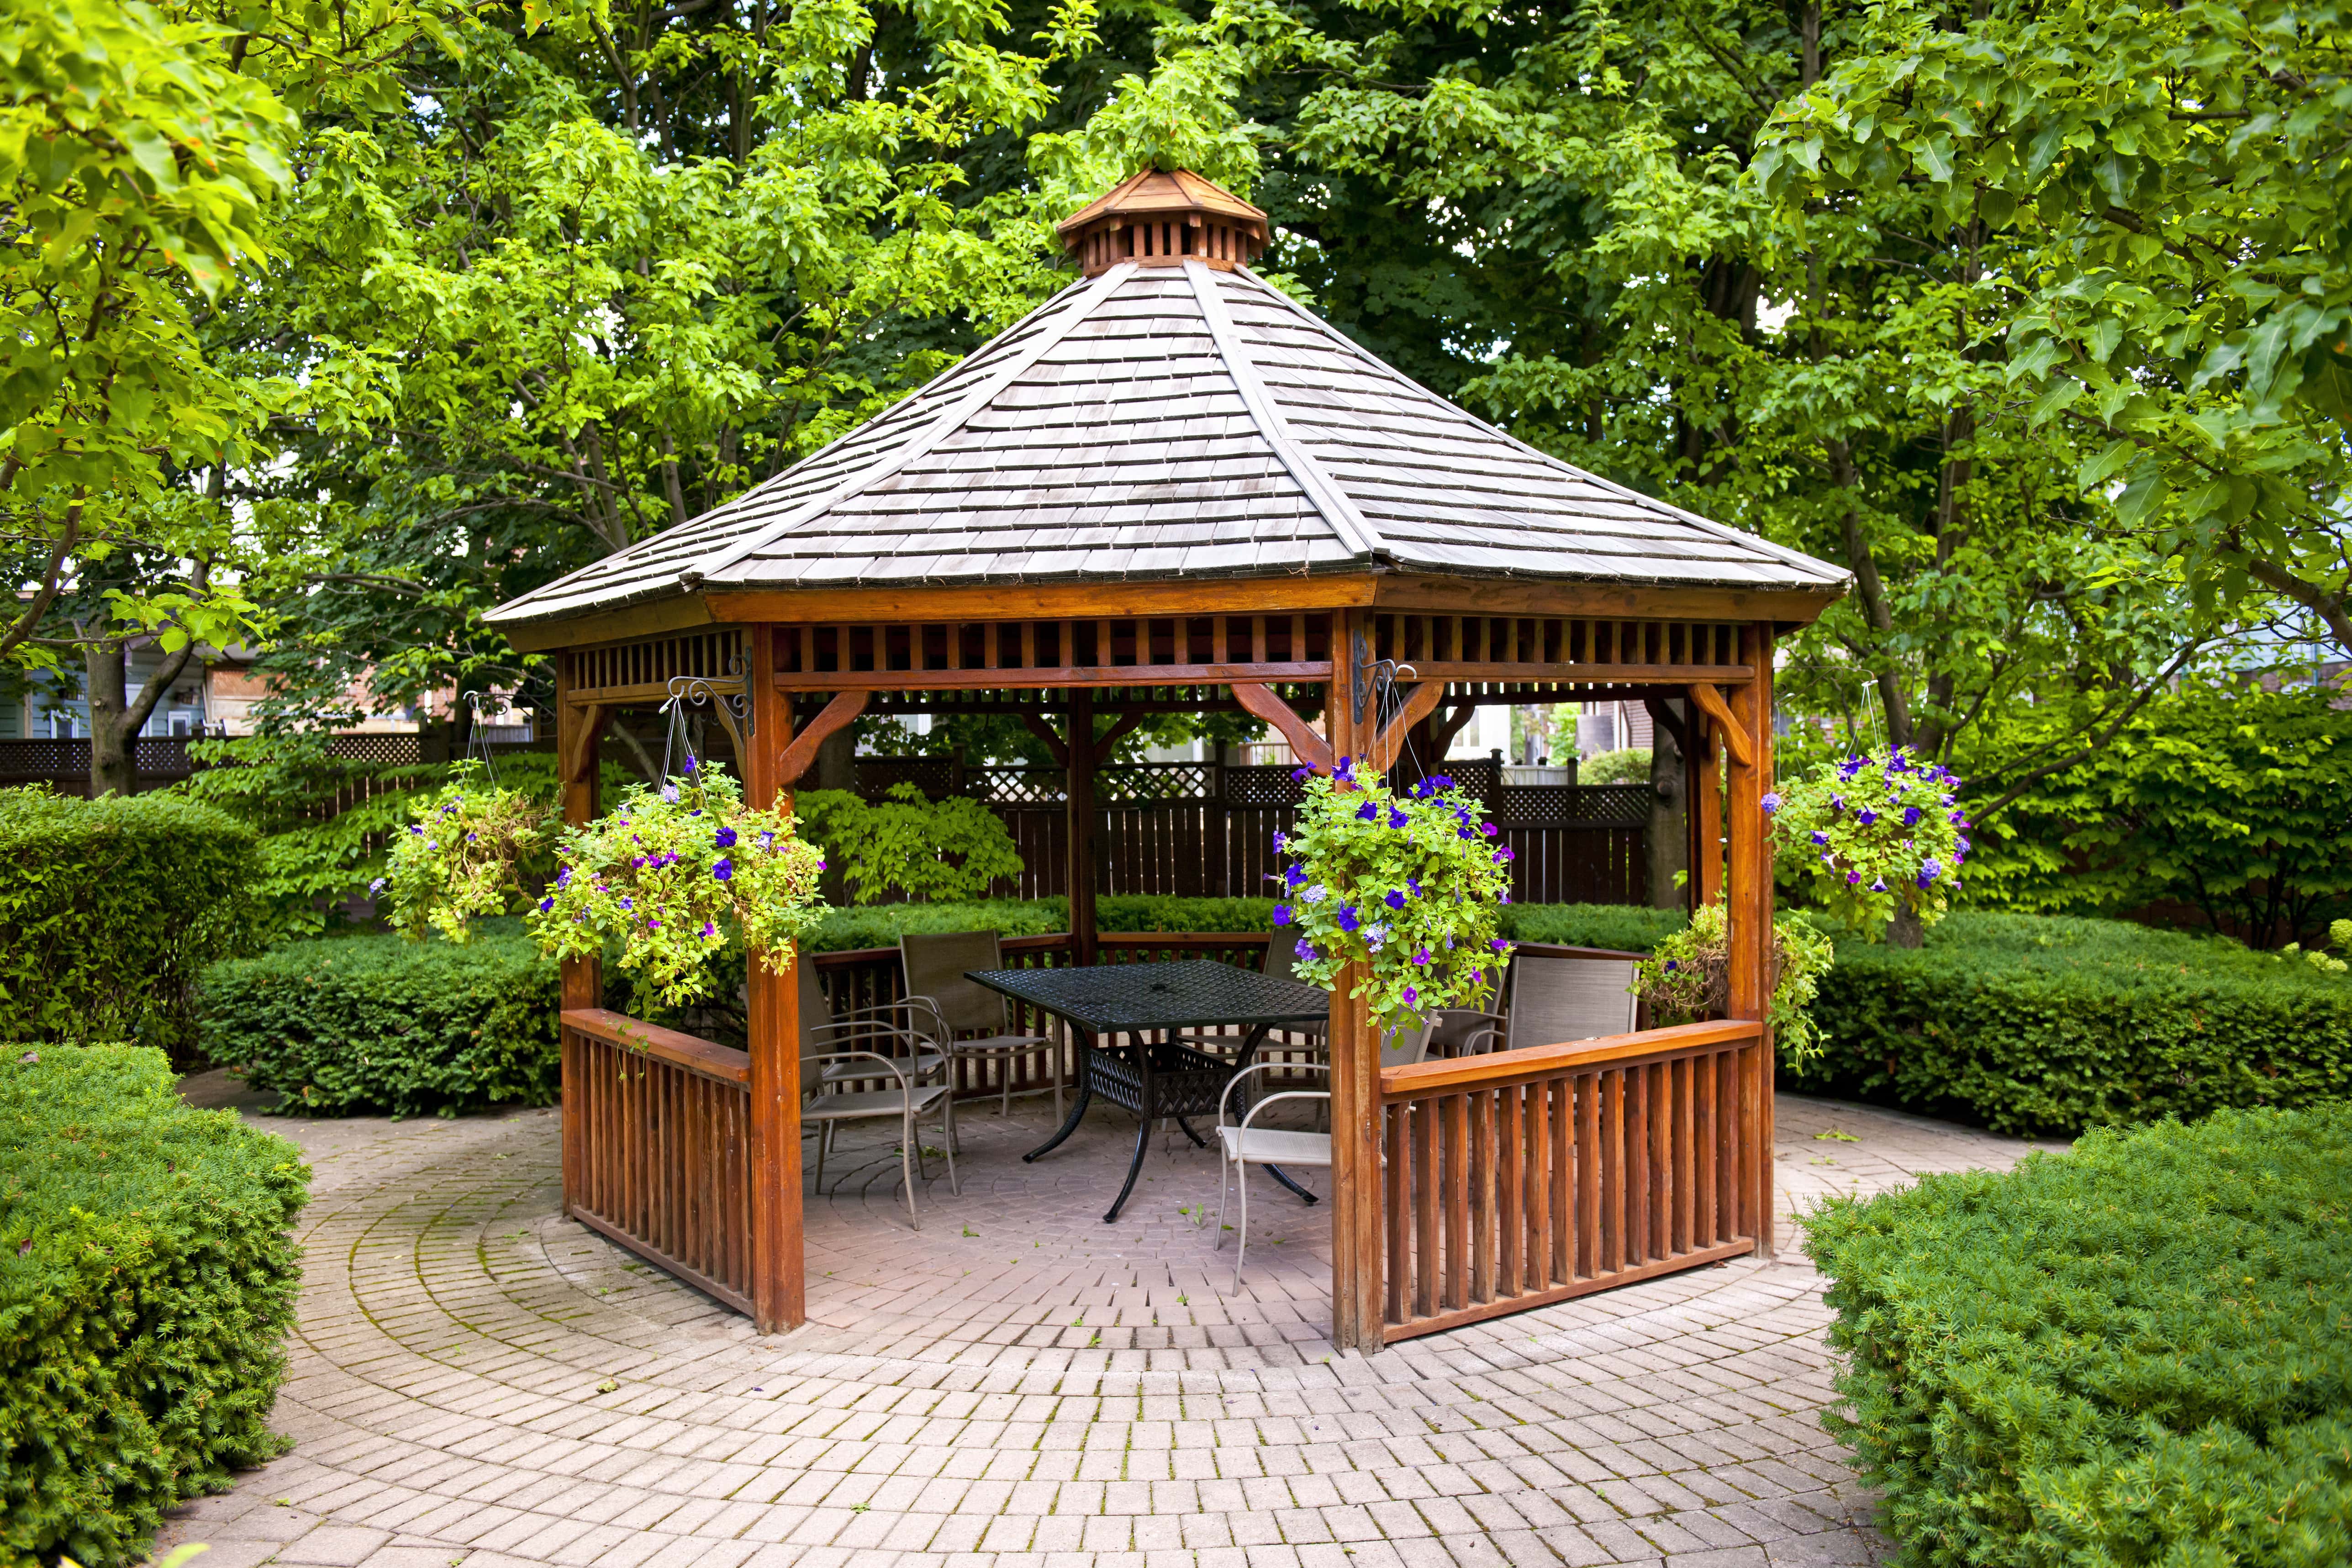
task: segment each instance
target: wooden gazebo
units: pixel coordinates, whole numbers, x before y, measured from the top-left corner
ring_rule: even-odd
[[[1360,1348],[1770,1246],[1771,1049],[1762,1018],[1772,892],[1759,800],[1770,786],[1773,643],[1843,591],[1837,570],[1573,468],[1510,438],[1384,365],[1247,269],[1269,238],[1265,214],[1190,174],[1144,171],[1061,226],[1084,277],[916,395],[735,500],[503,606],[492,616],[521,649],[555,651],[566,816],[593,815],[599,731],[617,710],[662,702],[682,680],[721,701],[754,802],[787,799],[825,739],[866,712],[1006,711],[1049,735],[1068,770],[1070,931],[1030,961],[1094,963],[1095,716],[1234,705],[1266,720],[1315,767],[1345,754],[1388,768],[1409,733],[1430,739],[1476,704],[1681,698],[1697,816],[1717,801],[1716,759],[1729,769],[1724,856],[1710,825],[1696,831],[1699,895],[1727,897],[1734,956],[1727,1020],[1382,1071],[1360,1005],[1332,1000],[1334,1342]],[[797,986],[752,966],[748,1054],[602,1014],[593,965],[565,972],[563,1170],[569,1212],[777,1331],[804,1321]]]

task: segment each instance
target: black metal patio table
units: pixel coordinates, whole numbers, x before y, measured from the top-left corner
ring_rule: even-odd
[[[1227,1082],[1246,1067],[1271,1027],[1327,1020],[1328,994],[1286,977],[1261,973],[1210,959],[1165,963],[967,972],[967,978],[1067,1022],[1080,1036],[1075,1101],[1063,1125],[1045,1143],[1023,1156],[1032,1163],[1058,1146],[1077,1128],[1094,1094],[1137,1114],[1140,1120],[1135,1152],[1123,1186],[1104,1219],[1115,1221],[1139,1174],[1154,1122],[1172,1116],[1197,1145],[1206,1143],[1186,1119],[1214,1114]],[[1238,1057],[1229,1063],[1171,1040],[1149,1041],[1150,1033],[1216,1026],[1247,1028]],[[1126,1034],[1132,1044],[1118,1049],[1096,1043],[1108,1034]],[[1309,1204],[1316,1198],[1276,1169],[1276,1178]]]

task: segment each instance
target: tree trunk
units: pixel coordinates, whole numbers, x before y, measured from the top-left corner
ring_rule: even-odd
[[[1686,784],[1684,757],[1672,731],[1654,718],[1650,779],[1652,803],[1647,831],[1648,900],[1652,908],[1678,909],[1684,907],[1685,895],[1676,878],[1688,872],[1687,831],[1685,818]],[[1683,708],[1678,700],[1668,700],[1671,712]]]
[[[121,644],[100,641],[85,646],[86,689],[89,716],[90,743],[89,795],[92,798],[110,794],[130,795],[137,791],[135,740],[122,723],[128,708],[126,655]]]
[[[1899,903],[1885,934],[1888,947],[1916,950],[1923,946],[1924,928],[1916,913],[1906,905]]]

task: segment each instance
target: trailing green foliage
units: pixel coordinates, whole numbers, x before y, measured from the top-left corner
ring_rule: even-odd
[[[1852,754],[1832,765],[1825,761],[1764,798],[1779,876],[1797,886],[1840,926],[1874,942],[1898,914],[1907,913],[1921,928],[1941,921],[1970,844],[1964,833],[1969,822],[1956,797],[1960,780],[1937,763],[1918,762],[1900,746],[1884,754]]]
[[[993,930],[1006,936],[1043,934],[1067,930],[1066,900],[1056,898],[1033,900],[991,900],[965,903],[896,904],[825,910],[807,941],[811,951],[853,951],[895,945],[900,933]]]
[[[306,1200],[309,1171],[293,1145],[245,1125],[234,1113],[189,1109],[163,1053],[130,1046],[0,1046],[0,1563],[26,1568],[68,1554],[89,1568],[135,1562],[166,1508],[228,1484],[228,1472],[269,1459],[287,1447],[266,1425],[282,1375],[299,1280],[298,1252],[289,1230]]]
[[[475,941],[462,947],[438,940],[419,944],[389,936],[328,938],[290,943],[262,956],[215,964],[203,975],[205,1048],[218,1061],[243,1066],[254,1086],[281,1094],[283,1110],[326,1115],[444,1113],[494,1103],[551,1103],[559,1088],[559,966],[509,920],[481,921]]]
[[[1704,905],[1688,923],[1664,938],[1637,967],[1635,987],[1649,1008],[1653,1026],[1669,1026],[1727,1016],[1729,1002],[1730,947],[1727,911],[1721,903]],[[1820,1057],[1820,1037],[1809,1013],[1822,979],[1833,964],[1836,951],[1831,938],[1800,917],[1774,921],[1771,965],[1777,979],[1765,1008],[1780,1059],[1793,1066]]]
[[[2352,1559],[2352,1105],[2294,1111],[2223,1111],[2200,1123],[2095,1132],[2064,1156],[2035,1155],[2015,1172],[1926,1175],[1916,1186],[1865,1201],[1832,1198],[1808,1218],[1806,1248],[1832,1279],[1832,1344],[1846,1356],[1836,1384],[1848,1404],[1827,1422],[1885,1497],[1881,1517],[1914,1568],[2050,1568],[2164,1563],[2324,1568]]]
[[[1980,1122],[2005,1132],[2068,1131],[2107,1123],[2200,1117],[2226,1107],[2298,1106],[2352,1095],[2352,982],[2282,955],[2251,952],[2235,943],[2100,921],[1960,912],[1932,932],[1920,951],[1843,943],[1813,1010],[1825,1054],[1790,1075],[1790,1086]]]
[[[191,990],[205,963],[240,948],[248,934],[255,836],[226,814],[196,803],[161,795],[78,799],[38,788],[0,790],[0,1036],[65,1040],[128,1039],[180,1052],[194,1048]]]
[[[832,866],[844,872],[857,903],[869,904],[891,892],[914,899],[961,901],[979,898],[993,879],[1018,877],[1024,865],[1001,816],[979,799],[956,795],[929,801],[917,784],[903,783],[890,787],[886,800],[869,803],[850,791],[812,790],[794,798],[807,840],[821,847]]]
[[[371,884],[372,894],[390,889],[392,928],[415,941],[436,933],[460,946],[468,941],[472,921],[511,911],[523,897],[518,872],[524,862],[541,854],[553,826],[547,807],[522,790],[492,786],[471,767],[434,795],[417,802],[403,831],[393,835],[385,877]]]

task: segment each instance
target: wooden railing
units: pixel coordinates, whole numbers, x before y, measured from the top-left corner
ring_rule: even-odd
[[[597,1008],[562,1012],[565,1096],[563,1129],[568,1182],[567,1211],[576,1218],[729,1305],[751,1313],[749,1054]]]
[[[1759,1233],[1763,1032],[1759,1024],[1734,1019],[1383,1069],[1382,1074],[1384,1339],[1397,1341],[1747,1253]]]

